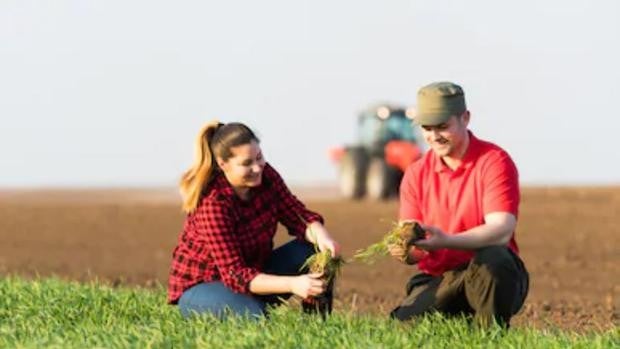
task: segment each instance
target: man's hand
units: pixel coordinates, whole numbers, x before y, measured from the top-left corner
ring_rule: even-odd
[[[388,245],[388,250],[391,256],[398,260],[402,262],[405,262],[406,258],[406,253],[405,249],[401,246],[396,244],[392,244]]]
[[[427,238],[416,241],[414,245],[424,250],[428,251],[432,251],[443,248],[448,248],[451,236],[442,231],[440,228],[428,225],[420,224],[420,225],[427,233]]]
[[[492,245],[505,246],[508,244],[516,227],[517,220],[513,214],[505,212],[493,212],[485,215],[485,223],[463,232],[455,232],[452,234],[445,233],[440,228],[428,225],[421,224],[421,226],[427,233],[427,239],[419,240],[414,243],[414,245],[428,251],[445,248],[450,249],[473,250]]]
[[[391,256],[402,262],[410,265],[415,264],[424,257],[428,254],[428,252],[418,248],[415,246],[410,246],[407,252],[402,246],[398,245],[388,245],[388,250]]]

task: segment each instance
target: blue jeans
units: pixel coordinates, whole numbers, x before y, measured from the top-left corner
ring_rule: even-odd
[[[233,314],[254,317],[265,315],[267,305],[277,305],[280,298],[289,298],[291,294],[266,295],[264,296],[235,293],[218,280],[213,282],[201,283],[186,290],[179,299],[178,304],[182,316],[186,318],[194,313],[200,314],[209,312],[219,318],[223,318],[229,314]],[[314,253],[313,247],[310,243],[293,240],[274,250],[266,264],[264,272],[269,274],[282,275],[301,275],[300,268],[308,257]]]

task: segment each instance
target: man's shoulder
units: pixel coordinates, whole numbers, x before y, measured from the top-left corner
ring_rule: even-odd
[[[509,175],[513,178],[518,178],[518,170],[516,164],[510,155],[505,149],[494,143],[478,139],[479,143],[477,159],[474,162],[474,170],[481,174],[481,178],[493,178],[499,175]]]
[[[423,186],[428,181],[431,174],[436,166],[436,157],[432,150],[428,150],[422,157],[411,164],[406,168],[404,174],[403,179],[401,183],[408,183],[405,185],[416,186],[416,187]]]
[[[504,158],[510,158],[510,154],[505,149],[493,142],[486,140],[478,138],[471,133],[472,138],[472,142],[475,142],[477,151],[477,158],[483,158],[487,160],[492,160]]]
[[[489,141],[477,139],[479,149],[478,156],[482,161],[482,163],[486,163],[500,161],[506,161],[513,162],[512,158],[508,152],[508,151],[503,148],[495,143]]]
[[[406,169],[406,173],[419,174],[429,169],[433,168],[435,159],[434,153],[429,149],[421,158],[409,165]]]

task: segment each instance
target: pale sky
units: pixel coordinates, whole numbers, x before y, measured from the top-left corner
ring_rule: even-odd
[[[326,158],[329,147],[355,141],[356,112],[373,103],[384,100],[413,106],[417,88],[434,81],[451,80],[463,85],[472,115],[471,129],[476,135],[504,147],[517,163],[523,184],[620,184],[618,137],[620,129],[620,0],[565,1],[283,1],[200,1],[56,0],[52,1],[0,0],[0,187],[61,186],[175,186],[180,173],[191,164],[194,138],[201,125],[211,119],[245,122],[260,135],[265,156],[292,185],[335,181],[337,170]]]

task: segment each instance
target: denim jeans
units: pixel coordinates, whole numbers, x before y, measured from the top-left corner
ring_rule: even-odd
[[[292,294],[262,295],[240,294],[232,291],[219,281],[200,283],[186,290],[179,299],[178,305],[183,318],[194,314],[210,313],[221,319],[231,314],[253,317],[257,318],[265,314],[267,305],[275,305],[279,303],[281,298],[287,299]],[[295,239],[274,250],[265,267],[264,273],[279,275],[302,275],[300,268],[308,257],[314,253],[313,245]]]

